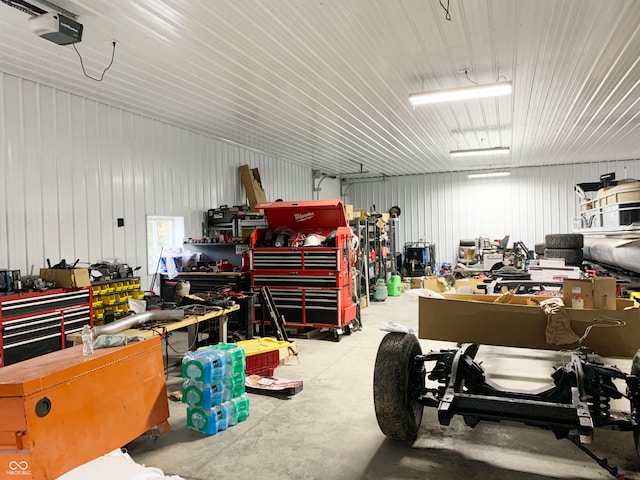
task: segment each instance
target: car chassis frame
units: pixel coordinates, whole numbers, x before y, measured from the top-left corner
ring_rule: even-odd
[[[633,432],[637,452],[639,456],[640,406],[640,350],[634,358],[630,375],[615,367],[595,361],[583,350],[567,351],[571,358],[551,374],[552,383],[533,391],[508,390],[486,378],[485,369],[475,359],[479,344],[463,344],[457,349],[434,351],[422,354],[417,338],[413,335],[393,332],[386,335],[379,347],[374,374],[374,403],[379,426],[386,435],[397,440],[411,440],[416,437],[422,417],[422,406],[436,408],[439,423],[448,426],[454,416],[459,415],[470,428],[482,421],[511,421],[552,431],[558,439],[568,438],[616,478],[627,478],[583,445],[592,441],[595,428]],[[630,413],[612,412],[610,402],[625,397],[630,401]],[[615,378],[626,383],[626,391],[622,393],[614,383]],[[437,385],[431,388],[426,387],[426,378]]]

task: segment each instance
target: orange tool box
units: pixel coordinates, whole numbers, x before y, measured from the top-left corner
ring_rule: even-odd
[[[74,468],[122,446],[155,427],[162,433],[170,428],[167,420],[169,414],[160,337],[155,337],[123,346],[96,350],[92,356],[84,356],[80,345],[0,368],[0,480],[52,480]]]

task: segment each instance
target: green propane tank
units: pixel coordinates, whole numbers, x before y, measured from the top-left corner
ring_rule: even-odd
[[[388,295],[391,297],[400,296],[402,291],[401,281],[401,277],[398,275],[391,275],[390,279],[387,285]]]
[[[373,289],[373,301],[385,301],[387,297],[387,286],[385,283],[384,279],[378,279]]]

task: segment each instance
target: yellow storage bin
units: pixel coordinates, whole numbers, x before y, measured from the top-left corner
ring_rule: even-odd
[[[109,305],[117,302],[117,296],[114,294],[110,294],[102,297],[102,300],[105,305]]]
[[[266,337],[264,338],[254,339],[236,342],[236,345],[242,347],[245,351],[246,356],[256,355],[290,347],[290,343],[285,341],[279,341],[273,338]]]
[[[241,347],[245,351],[246,357],[246,367],[245,371],[246,375],[273,376],[274,370],[280,363],[280,350],[289,348],[290,343],[285,341],[281,341],[271,338],[261,338],[237,342],[236,345]]]

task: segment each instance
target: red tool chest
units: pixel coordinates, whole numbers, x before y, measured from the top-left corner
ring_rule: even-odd
[[[85,323],[93,327],[92,312],[92,298],[90,288],[80,289],[55,289],[44,292],[40,292],[0,295],[0,367],[66,348],[69,344],[65,340],[65,335],[81,331]]]
[[[258,230],[252,239],[250,253],[251,285],[256,289],[267,285],[279,312],[284,315],[288,325],[316,328],[330,328],[334,330],[336,339],[340,333],[349,333],[353,327],[359,327],[359,308],[354,299],[351,279],[352,249],[352,233],[346,219],[343,203],[337,200],[316,200],[293,202],[271,202],[258,204],[255,208],[264,211],[268,224],[268,230]],[[315,233],[330,240],[319,246],[304,246],[305,239]]]

